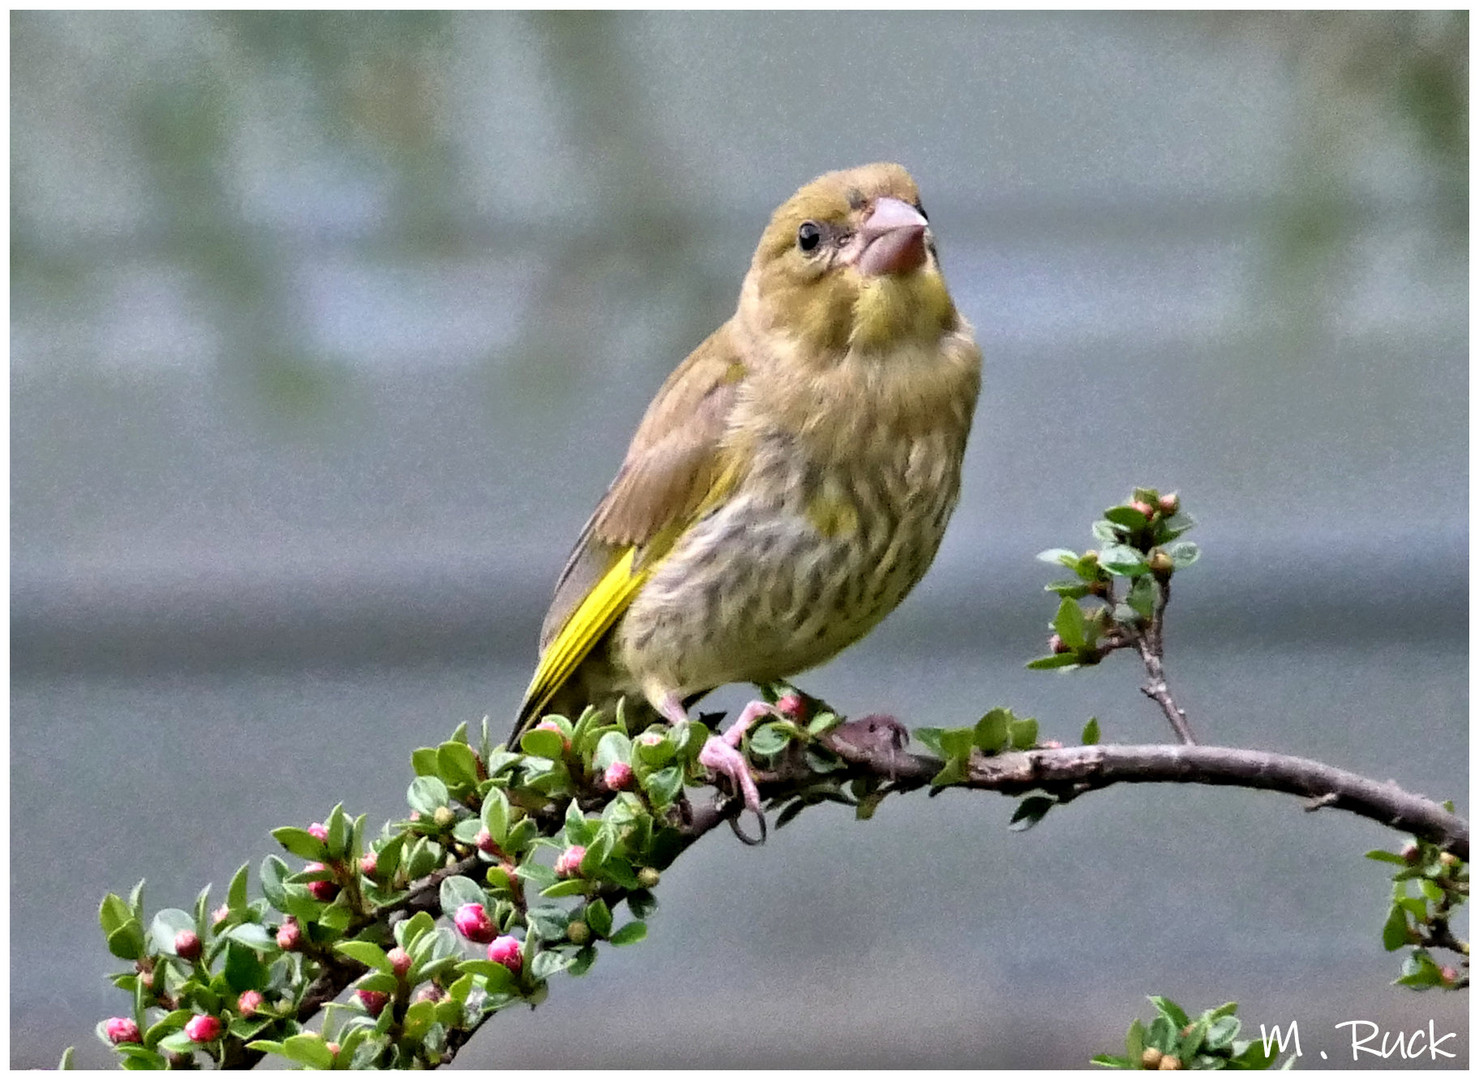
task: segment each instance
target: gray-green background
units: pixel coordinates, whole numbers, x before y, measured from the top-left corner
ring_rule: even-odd
[[[1068,677],[1026,672],[1052,608],[1037,550],[1090,543],[1088,521],[1139,482],[1180,489],[1200,523],[1204,560],[1184,577],[1171,613],[1169,670],[1204,740],[1305,754],[1467,806],[1467,22],[1463,13],[1339,14],[16,14],[12,16],[12,837],[12,1064],[106,1061],[91,1026],[123,1006],[95,920],[98,898],[147,875],[151,904],[187,906],[198,888],[273,850],[268,828],[320,819],[339,799],[377,821],[399,812],[412,749],[517,703],[552,580],[658,382],[731,308],[755,239],[771,208],[817,172],[883,158],[903,161],[919,180],[957,302],[977,328],[988,366],[959,510],[931,575],[876,634],[801,683],[851,713],[889,711],[912,723],[960,724],[1005,703],[1068,740],[1095,714],[1111,741],[1166,739],[1127,657]],[[1307,1065],[1350,1064],[1340,1020],[1436,1025],[1467,1060],[1465,999],[1390,988],[1397,964],[1378,944],[1388,885],[1365,849],[1401,841],[1373,824],[1254,792],[1156,786],[1099,793],[1010,835],[1008,800],[960,793],[888,801],[871,823],[819,807],[755,850],[714,834],[666,873],[647,943],[605,953],[588,978],[557,981],[547,1006],[497,1017],[458,1065],[1073,1066],[1114,1047],[1153,991],[1200,1009],[1234,997],[1252,1021],[1301,1022]]]

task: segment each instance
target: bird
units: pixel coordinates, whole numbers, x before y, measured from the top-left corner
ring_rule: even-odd
[[[556,585],[540,637],[538,661],[508,745],[551,712],[577,716],[588,705],[610,710],[624,697],[628,720],[688,724],[690,707],[708,692],[728,683],[773,684],[824,662],[871,631],[921,579],[935,555],[959,496],[962,461],[981,386],[981,354],[970,323],[957,311],[943,278],[934,236],[913,179],[902,165],[884,162],[823,174],[795,191],[771,216],[743,279],[736,312],[672,371],[648,407],[610,486],[581,531]],[[775,708],[758,699],[745,706],[727,732],[709,737],[697,760],[727,780],[748,809],[760,814],[759,789],[740,747],[746,729]]]

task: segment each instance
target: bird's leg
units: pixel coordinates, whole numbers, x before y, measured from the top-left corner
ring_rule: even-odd
[[[754,701],[745,707],[729,730],[721,735],[712,735],[701,750],[698,759],[702,765],[728,777],[733,787],[742,793],[746,808],[756,814],[760,814],[760,800],[757,787],[747,761],[738,749],[746,731],[758,718],[774,713],[773,707],[762,701]],[[657,709],[664,718],[674,725],[689,723],[689,719],[680,698],[675,693],[666,693],[657,704]]]

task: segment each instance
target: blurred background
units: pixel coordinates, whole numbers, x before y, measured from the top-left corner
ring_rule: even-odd
[[[1429,12],[1316,14],[16,13],[11,15],[11,1064],[108,1062],[92,1025],[125,1007],[95,920],[100,895],[147,877],[150,906],[189,906],[199,888],[274,850],[269,828],[320,820],[337,800],[377,822],[403,812],[409,753],[490,712],[502,730],[532,670],[538,625],[558,570],[660,380],[730,310],[770,210],[816,173],[884,158],[904,162],[919,181],[958,306],[975,324],[988,364],[958,512],[933,571],[868,641],[799,682],[844,710],[951,726],[1006,704],[1068,741],[1093,714],[1113,742],[1169,739],[1128,658],[1072,675],[1028,672],[1054,607],[1039,549],[1090,545],[1089,522],[1138,483],[1182,491],[1204,551],[1170,609],[1168,672],[1203,741],[1303,754],[1467,806],[1468,16]],[[458,1066],[1083,1066],[1163,992],[1194,1011],[1235,998],[1252,1024],[1301,1022],[1305,1066],[1350,1065],[1346,1019],[1458,1032],[1452,1066],[1467,1064],[1466,996],[1406,992],[1378,938],[1391,886],[1363,851],[1403,840],[1371,823],[1250,791],[1162,786],[1095,793],[1022,836],[1006,832],[1010,800],[958,793],[890,800],[865,824],[840,807],[813,808],[757,850],[715,833],[666,873],[646,944],[604,952],[590,977],[558,980],[546,1007],[501,1014],[461,1056]]]

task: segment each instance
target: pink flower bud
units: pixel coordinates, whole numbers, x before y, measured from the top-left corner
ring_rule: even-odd
[[[330,1041],[326,1043],[326,1048],[328,1049],[332,1056],[337,1057],[340,1052],[341,1048],[337,1042]]]
[[[468,903],[460,906],[454,916],[454,924],[459,933],[469,940],[478,943],[492,942],[498,931],[489,918],[483,905],[478,903]]]
[[[1173,492],[1159,496],[1159,507],[1163,514],[1167,516],[1171,516],[1177,513],[1180,505],[1178,494]]]
[[[237,1008],[241,1015],[246,1018],[253,1016],[262,1005],[264,1000],[262,994],[254,990],[246,990],[238,997]]]
[[[307,832],[321,842],[327,843],[328,838],[328,831],[325,825],[318,822],[314,822],[308,827]]]
[[[193,931],[184,929],[177,934],[174,941],[174,948],[177,955],[188,961],[195,961],[201,956],[202,946],[199,936]]]
[[[389,1002],[389,996],[387,992],[363,989],[359,989],[355,993],[366,1010],[372,1017],[378,1017]]]
[[[434,1003],[443,1000],[446,996],[445,991],[439,986],[434,983],[430,983],[418,990],[414,1000]]]
[[[776,703],[776,709],[783,716],[793,721],[802,721],[806,719],[806,707],[804,699],[796,692],[788,692],[780,697]]]
[[[223,904],[213,911],[211,916],[212,926],[218,926],[229,918],[230,914],[230,909],[229,904]]]
[[[115,1045],[123,1043],[141,1043],[141,1035],[139,1027],[134,1019],[120,1017],[112,1017],[106,1021],[105,1030],[108,1039]]]
[[[650,747],[654,747],[661,744],[665,737],[661,732],[648,730],[637,737],[636,742],[642,745]]]
[[[579,875],[580,864],[586,853],[586,847],[579,845],[573,845],[561,853],[557,860],[554,868],[557,876],[568,878]]]
[[[1439,973],[1441,981],[1443,985],[1450,986],[1454,984],[1458,977],[1458,973],[1456,969],[1450,966],[1445,965],[1440,968]]]
[[[399,978],[404,978],[412,966],[412,959],[405,949],[398,946],[389,951],[387,955],[395,975]]]
[[[1139,500],[1135,500],[1130,503],[1131,508],[1139,512],[1148,519],[1154,514],[1155,509],[1147,503]]]
[[[1409,864],[1415,863],[1419,860],[1420,854],[1420,850],[1418,846],[1415,842],[1407,842],[1403,847],[1400,852],[1402,858]]]
[[[1071,651],[1058,634],[1052,634],[1048,641],[1048,647],[1051,652],[1055,654],[1061,654]]]
[[[376,853],[370,852],[361,857],[359,864],[362,873],[371,878],[375,877],[378,867],[378,862]]]
[[[197,1043],[208,1043],[219,1037],[222,1031],[221,1021],[215,1016],[207,1014],[196,1014],[185,1026],[184,1031],[188,1038]]]
[[[339,884],[327,878],[308,882],[307,886],[310,893],[315,899],[325,902],[332,901],[339,891]],[[321,872],[327,869],[322,863],[314,862],[305,866],[305,872]]]
[[[296,919],[289,917],[280,927],[276,936],[276,941],[279,948],[285,951],[292,951],[297,950],[301,942],[302,930]]]
[[[481,852],[494,856],[498,856],[502,854],[501,850],[493,840],[490,832],[486,829],[480,829],[475,838],[475,845]]]
[[[606,787],[614,791],[627,790],[631,785],[633,778],[633,770],[628,763],[621,761],[615,761],[607,766],[603,778]]]
[[[504,935],[496,938],[488,945],[487,956],[490,961],[503,965],[511,971],[516,972],[521,969],[523,959],[521,942],[511,935]]]

